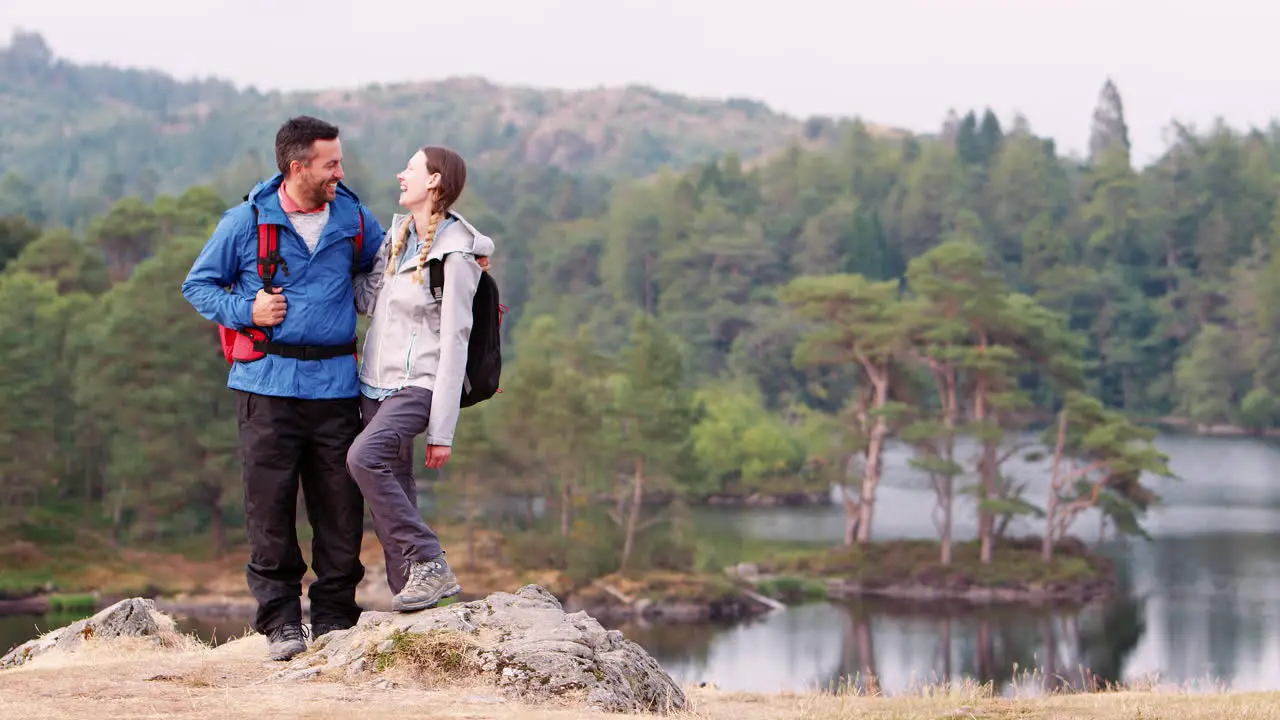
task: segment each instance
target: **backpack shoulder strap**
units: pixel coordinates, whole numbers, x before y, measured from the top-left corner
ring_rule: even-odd
[[[437,300],[441,300],[444,286],[444,258],[453,251],[447,251],[445,255],[428,261],[428,272],[430,293]],[[451,210],[448,214],[455,222],[459,222],[474,235],[478,234],[473,227],[460,216]],[[467,252],[472,252],[473,248]]]
[[[258,241],[257,256],[257,267],[259,276],[266,291],[270,292],[273,278],[276,271],[282,262],[278,248],[278,227],[274,224],[257,222]],[[255,222],[259,218],[256,206],[254,212]],[[289,272],[285,267],[285,273]]]
[[[428,271],[430,292],[434,298],[438,301],[442,300],[444,281],[444,263],[443,258],[428,260]]]
[[[444,278],[443,258],[428,261],[428,274],[430,291],[433,297],[438,301],[442,299],[443,289],[445,283]],[[484,283],[483,278],[489,275],[486,271],[482,271],[482,279],[479,287],[483,287]]]
[[[352,272],[354,275],[358,272],[360,260],[362,253],[364,237],[364,220],[363,209],[358,206],[357,210],[359,221],[359,230],[353,239],[353,249]]]

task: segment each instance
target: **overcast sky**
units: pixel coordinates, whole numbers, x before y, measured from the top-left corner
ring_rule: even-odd
[[[638,83],[696,96],[756,98],[788,114],[854,115],[919,131],[936,131],[949,108],[991,107],[1007,125],[1014,112],[1023,112],[1037,132],[1054,137],[1062,150],[1083,152],[1098,91],[1107,75],[1116,81],[1124,99],[1137,161],[1145,162],[1163,150],[1163,131],[1173,117],[1206,129],[1218,115],[1236,127],[1264,126],[1280,114],[1280,50],[1276,45],[1280,4],[1261,0],[783,0],[312,0],[306,3],[258,0],[0,0],[0,43],[17,27],[42,33],[58,57],[166,70],[182,78],[216,76],[263,89],[311,88],[479,74],[499,83],[571,88]]]

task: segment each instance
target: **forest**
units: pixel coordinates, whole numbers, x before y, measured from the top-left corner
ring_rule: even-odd
[[[440,476],[420,470],[449,511],[470,521],[533,528],[513,499],[542,498],[552,510],[526,551],[585,575],[642,566],[687,569],[696,563],[681,513],[699,502],[824,501],[833,485],[847,512],[845,543],[870,543],[885,443],[904,443],[936,492],[941,562],[948,563],[955,498],[976,496],[983,562],[1017,516],[1031,517],[1048,558],[1082,512],[1101,511],[1117,532],[1141,534],[1141,513],[1159,498],[1141,481],[1170,471],[1151,441],[1161,425],[1260,433],[1280,427],[1280,321],[1277,205],[1280,127],[1241,132],[1221,124],[1202,132],[1172,122],[1175,138],[1158,162],[1134,167],[1119,88],[1107,81],[1098,96],[1087,157],[1063,156],[1021,116],[1004,123],[990,111],[951,112],[935,134],[885,132],[857,119],[810,119],[780,148],[750,158],[730,148],[705,161],[657,162],[657,172],[602,172],[535,162],[481,160],[458,208],[498,243],[493,270],[508,306],[502,395],[463,413],[454,458]],[[213,327],[182,301],[178,286],[218,217],[261,177],[243,169],[233,189],[227,165],[210,163],[203,174],[221,181],[120,197],[102,212],[79,217],[42,206],[41,179],[0,168],[0,370],[5,401],[0,408],[0,531],[49,538],[85,525],[103,528],[120,545],[207,534],[218,549],[238,542],[241,500],[234,409]],[[1034,505],[1000,467],[1012,456],[1028,452],[1053,459],[1046,506]],[[393,211],[392,177],[354,176],[347,181],[382,217]],[[977,440],[973,458],[956,451],[960,437]],[[1010,440],[1028,431],[1041,438],[1034,448]],[[584,537],[606,552],[575,555]]]

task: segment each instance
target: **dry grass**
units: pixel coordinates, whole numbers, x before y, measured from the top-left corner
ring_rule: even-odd
[[[71,557],[61,566],[42,554],[33,565],[45,568],[45,574],[31,581],[29,591],[49,581],[63,591],[99,592],[109,596],[150,595],[157,591],[171,604],[178,607],[210,609],[240,607],[252,609],[253,602],[245,582],[244,563],[249,553],[247,546],[237,545],[226,550],[220,558],[189,558],[178,552],[164,552],[132,548],[105,552],[90,559]],[[520,573],[502,561],[502,534],[482,529],[477,534],[477,552],[474,564],[465,562],[466,547],[459,541],[455,569],[468,597],[479,596],[533,582],[555,584],[558,580],[554,573]],[[386,585],[383,550],[375,535],[369,531],[362,541],[361,558],[366,568],[366,578],[358,590],[358,601],[367,609],[390,609],[391,595]],[[0,587],[9,566],[4,563],[4,551],[18,552],[26,549],[15,544],[0,547]],[[445,525],[440,531],[444,537],[465,537],[461,529]],[[305,562],[310,563],[310,542],[302,541],[301,546]],[[306,587],[315,577],[309,573],[304,579],[304,598]],[[96,547],[106,545],[100,542],[89,544]]]
[[[579,601],[591,605],[605,605],[620,601],[619,595],[631,602],[642,598],[655,602],[675,602],[708,603],[733,599],[740,595],[732,581],[722,575],[685,573],[665,571],[651,571],[630,575],[610,574],[578,588],[573,591]]]
[[[411,676],[429,682],[407,682],[394,689],[379,689],[368,684],[326,680],[266,685],[260,681],[281,666],[265,660],[265,640],[254,634],[213,649],[188,641],[162,650],[141,641],[90,642],[80,653],[42,657],[22,668],[0,672],[0,716],[7,720],[83,718],[180,718],[184,720],[267,717],[304,720],[364,717],[386,720],[432,718],[576,720],[603,716],[566,702],[529,705],[505,700],[491,684],[474,676],[470,643],[454,634],[402,637],[396,648],[392,676]],[[1184,690],[1133,690],[1096,694],[1017,699],[993,697],[989,686],[925,687],[907,697],[864,696],[851,689],[833,693],[753,694],[689,688],[692,708],[673,717],[685,720],[967,720],[1087,719],[1092,720],[1280,720],[1280,693],[1191,693]]]
[[[243,568],[247,550],[231,550],[220,558],[187,556],[178,551],[166,552],[134,548],[113,549],[109,538],[90,530],[77,532],[75,543],[39,545],[19,541],[0,545],[0,589],[19,597],[40,592],[47,583],[62,593],[98,592],[108,595],[150,595],[157,591],[166,594],[186,593],[233,594],[246,592]]]
[[[432,686],[439,686],[458,683],[475,678],[480,669],[479,646],[470,636],[461,633],[440,631],[410,634],[397,630],[387,641],[391,647],[382,651],[383,643],[371,643],[365,653],[365,658],[370,667],[380,672],[392,671],[396,675]]]
[[[761,720],[772,718],[803,720],[937,720],[945,718],[957,720],[1030,720],[1034,719],[1129,720],[1184,720],[1271,719],[1280,718],[1280,693],[1197,695],[1168,692],[1127,692],[1080,695],[1063,695],[1033,699],[1011,699],[995,698],[980,689],[967,688],[951,693],[924,693],[918,696],[885,698],[840,694],[805,694],[790,696],[765,696],[750,694],[694,693],[698,706],[694,714],[708,719]]]
[[[48,582],[60,592],[99,593],[108,597],[159,596],[165,609],[209,615],[233,611],[239,614],[251,613],[254,603],[245,582],[244,564],[250,553],[246,544],[227,548],[219,558],[184,555],[181,549],[170,551],[134,548],[114,550],[107,539],[85,531],[75,547],[40,547],[24,542],[0,543],[0,593],[9,588],[17,597],[37,592]],[[461,601],[534,583],[559,595],[571,589],[572,583],[561,570],[519,570],[509,561],[508,540],[501,532],[480,528],[474,531],[474,547],[467,542],[467,529],[461,524],[440,523],[435,530],[449,541],[450,562],[464,589]],[[725,596],[730,583],[722,577],[695,577],[677,573],[652,573],[644,583],[610,577],[602,580],[630,588],[651,599],[715,599]],[[366,610],[390,610],[391,594],[386,584],[383,549],[374,532],[365,533],[360,554],[367,573],[357,592],[357,600]],[[304,538],[299,544],[305,561],[310,567],[310,542]],[[303,580],[304,599],[315,574],[309,572]]]

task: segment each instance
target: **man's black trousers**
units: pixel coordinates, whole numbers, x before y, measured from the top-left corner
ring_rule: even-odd
[[[350,627],[358,621],[362,609],[355,603],[355,591],[365,572],[359,556],[363,530],[363,497],[345,467],[348,449],[362,428],[359,399],[309,400],[261,395],[237,391],[246,524],[251,553],[246,572],[248,587],[259,604],[252,628],[265,635],[285,622],[301,622],[301,582],[307,568],[299,548],[296,529],[298,488],[300,483],[312,532],[312,565],[317,578],[309,587],[311,623]]]

